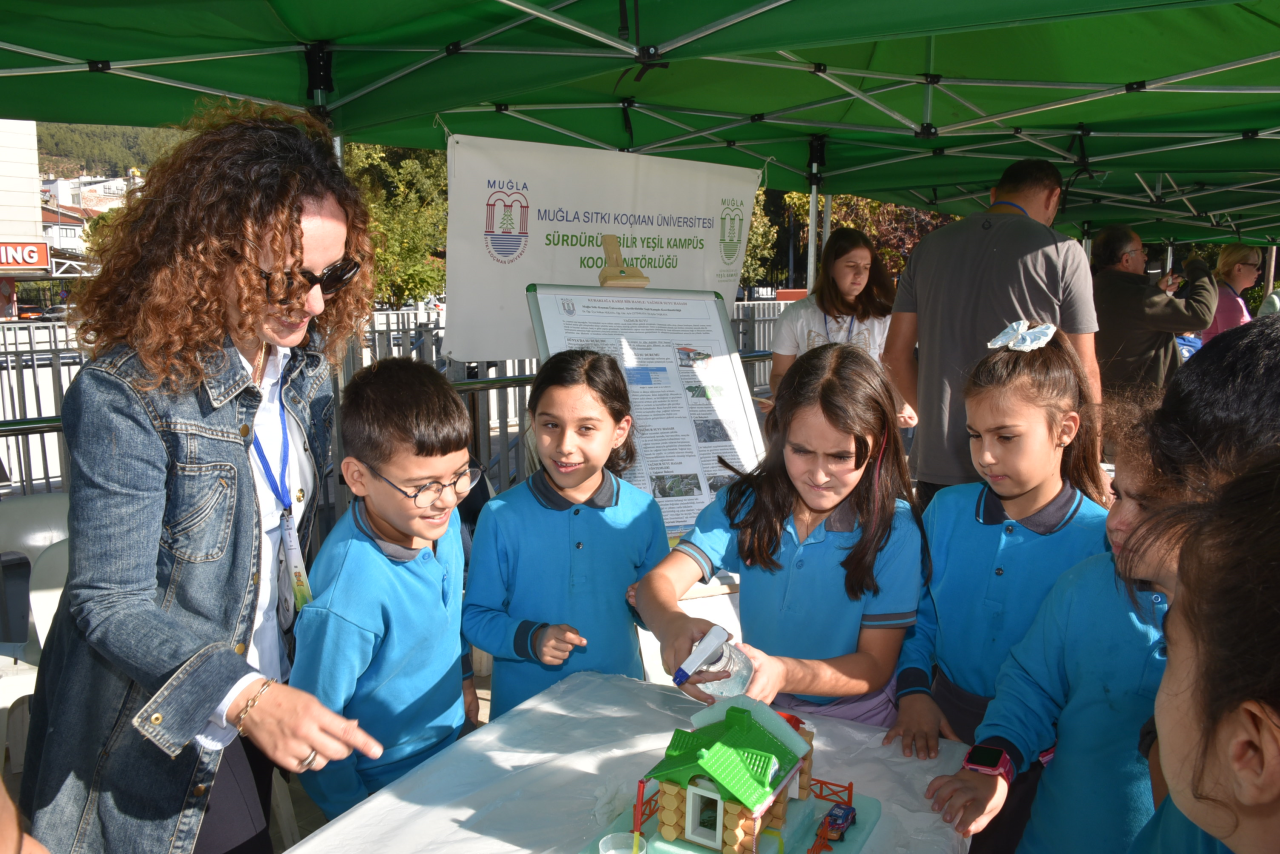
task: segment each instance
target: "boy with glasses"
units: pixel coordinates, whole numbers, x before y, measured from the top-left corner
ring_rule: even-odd
[[[466,716],[475,721],[479,709],[461,636],[461,605],[464,559],[456,506],[482,475],[469,462],[470,419],[460,398],[443,376],[427,365],[404,358],[385,359],[355,374],[344,390],[341,423],[343,477],[356,498],[321,546],[309,576],[314,600],[300,611],[296,630],[297,646],[291,684],[312,693],[331,710],[356,720],[385,747],[379,760],[353,755],[301,776],[303,787],[331,820],[456,740]]]

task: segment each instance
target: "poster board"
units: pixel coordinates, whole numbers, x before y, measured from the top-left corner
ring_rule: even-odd
[[[627,152],[453,134],[448,141],[447,319],[444,352],[456,361],[523,359],[535,356],[537,349],[521,296],[530,281],[595,286],[604,263],[602,239],[605,234],[617,234],[625,263],[666,286],[721,292],[732,297],[739,283],[761,170]]]
[[[677,537],[691,528],[699,512],[736,476],[717,462],[720,456],[740,471],[752,470],[764,454],[763,440],[723,299],[716,292],[649,288],[636,290],[584,286],[531,284],[526,291],[540,359],[566,349],[589,349],[614,355],[626,375],[631,401],[638,460],[623,478],[654,496],[662,510],[669,536]]]

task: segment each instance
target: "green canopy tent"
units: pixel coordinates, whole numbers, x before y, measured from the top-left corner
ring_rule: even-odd
[[[616,149],[742,166],[766,164],[768,186],[817,193],[850,193],[958,214],[976,212],[1007,162],[1033,155],[1056,161],[1071,181],[1062,227],[1082,234],[1107,222],[1130,221],[1146,239],[1276,241],[1280,226],[1280,0],[1233,3],[1132,0],[1005,0],[873,2],[682,0],[455,0],[451,2],[240,0],[64,3],[0,0],[5,27],[0,49],[0,114],[13,118],[151,125],[182,121],[201,94],[274,101],[324,112],[344,139],[441,148],[449,132]]]

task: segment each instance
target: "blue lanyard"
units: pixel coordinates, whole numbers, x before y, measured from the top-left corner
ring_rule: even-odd
[[[998,205],[1005,205],[1013,207],[1029,218],[1029,215],[1023,207],[1013,202],[1000,200],[992,203],[991,207]]]
[[[856,317],[851,316],[849,321],[845,343],[851,343],[852,329]],[[824,325],[824,330],[829,342],[833,343],[830,335],[828,323],[828,317],[823,313]]]
[[[256,434],[252,444],[257,454],[270,489],[275,496],[281,503],[287,513],[291,513],[292,503],[289,497],[286,485],[287,481],[287,470],[289,458],[289,438],[286,423],[285,409],[281,398],[279,408],[280,414],[282,445],[282,455],[281,472],[278,482],[272,470]]]

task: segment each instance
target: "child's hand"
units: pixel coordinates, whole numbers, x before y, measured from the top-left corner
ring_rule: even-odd
[[[473,725],[478,726],[481,724],[479,717],[479,701],[478,696],[473,679],[469,678],[463,681],[462,686],[464,701],[464,706],[466,717]]]
[[[673,674],[689,656],[696,645],[715,624],[709,621],[683,615],[676,625],[658,638],[661,644],[661,656],[664,669],[668,674]],[[690,697],[706,704],[714,703],[715,698],[707,694],[696,687],[698,683],[721,680],[729,676],[728,672],[709,672],[693,674],[679,689]]]
[[[539,659],[544,665],[553,666],[561,664],[567,659],[575,647],[587,647],[587,640],[581,637],[573,627],[565,624],[559,624],[545,627],[539,630],[535,645]]]
[[[639,581],[628,586],[626,596],[627,602],[632,608],[636,607],[636,593],[639,586]]]
[[[753,674],[745,692],[746,696],[767,704],[772,703],[777,694],[784,690],[788,674],[784,660],[766,654],[759,650],[744,643],[735,645],[747,656],[753,667]]]
[[[887,745],[901,735],[903,755],[909,757],[914,752],[921,760],[937,758],[939,734],[948,739],[960,740],[931,695],[923,692],[903,696],[899,702],[899,716],[894,726],[886,735],[882,743]]]
[[[999,812],[1007,798],[1008,784],[1002,776],[981,774],[967,769],[962,769],[954,775],[936,777],[929,785],[925,793],[925,799],[933,799],[932,809],[936,812],[942,812],[942,821],[949,823],[954,822],[956,832],[967,838],[973,834],[982,831]]]

